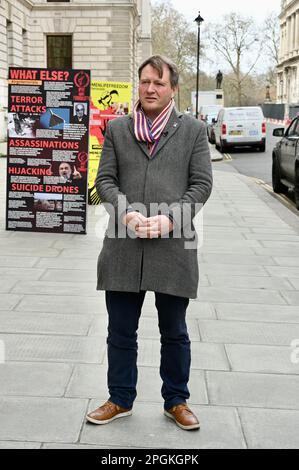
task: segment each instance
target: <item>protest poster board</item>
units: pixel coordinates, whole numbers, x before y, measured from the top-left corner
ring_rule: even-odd
[[[88,192],[88,200],[89,204],[95,205],[99,204],[100,200],[95,187],[95,181],[104,141],[106,128],[109,120],[114,119],[131,113],[132,87],[131,83],[123,82],[117,82],[95,81],[91,80],[91,85],[90,127],[89,144],[89,169]]]
[[[70,70],[10,67],[8,83],[8,132],[6,230],[41,232],[70,233],[86,233],[88,168],[88,153],[90,93],[90,70]]]

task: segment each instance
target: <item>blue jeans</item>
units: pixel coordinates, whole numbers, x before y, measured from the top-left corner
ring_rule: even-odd
[[[136,388],[138,372],[137,367],[137,330],[142,307],[146,291],[140,291],[139,293],[106,291],[106,304],[109,318],[107,344],[108,348],[108,387],[110,395],[109,400],[118,405],[125,408],[131,408],[137,395]],[[190,343],[185,320],[187,307],[190,299],[155,292],[155,303],[158,312],[161,348],[160,375],[163,383],[161,393],[164,400],[164,408],[168,409],[177,404],[186,402],[190,395],[187,385],[189,380],[191,357]]]

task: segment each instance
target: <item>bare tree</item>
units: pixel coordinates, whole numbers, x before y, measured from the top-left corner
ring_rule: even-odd
[[[154,4],[152,8],[152,41],[153,51],[161,53],[170,56],[178,66],[180,70],[192,70],[196,67],[197,37],[196,33],[188,22],[172,5],[171,0],[163,0],[158,3]]]
[[[263,43],[267,54],[269,58],[273,64],[273,66],[277,66],[279,62],[279,54],[280,36],[279,38],[280,31],[278,18],[276,12],[272,12],[264,21],[263,34]]]
[[[208,39],[214,50],[221,55],[230,68],[230,87],[236,92],[236,102],[238,106],[242,105],[243,97],[243,90],[246,80],[254,69],[260,57],[262,46],[257,29],[252,18],[244,18],[234,12],[224,16],[222,24],[212,24],[208,25]]]

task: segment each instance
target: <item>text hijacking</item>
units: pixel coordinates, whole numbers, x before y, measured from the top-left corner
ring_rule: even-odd
[[[40,176],[51,176],[52,174],[51,168],[37,168],[31,167],[25,168],[13,167],[9,167],[8,170],[8,174],[17,175],[21,175]]]

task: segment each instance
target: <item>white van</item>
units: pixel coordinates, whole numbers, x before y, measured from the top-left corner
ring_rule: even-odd
[[[220,152],[224,152],[229,148],[236,146],[249,146],[259,148],[261,152],[265,152],[266,146],[266,123],[261,107],[228,107],[219,111],[216,123],[214,125],[214,129],[216,148],[220,148]]]

